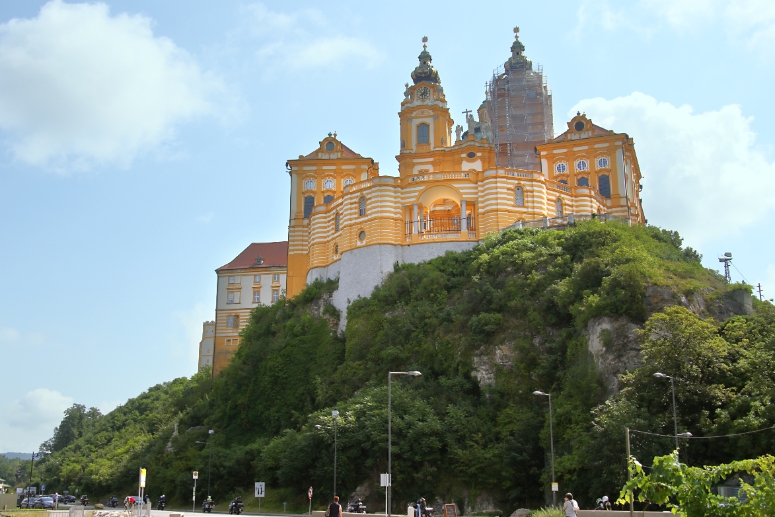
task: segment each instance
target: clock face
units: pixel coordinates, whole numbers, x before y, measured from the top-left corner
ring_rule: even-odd
[[[417,90],[417,94],[419,99],[423,100],[427,100],[430,96],[430,89],[427,87],[423,86]]]

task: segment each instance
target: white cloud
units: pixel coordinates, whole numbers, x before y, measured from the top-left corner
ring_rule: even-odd
[[[262,2],[246,6],[246,32],[259,44],[254,54],[265,66],[265,72],[272,73],[280,69],[286,70],[290,69],[295,70],[338,67],[347,64],[367,69],[372,68],[381,61],[382,55],[373,45],[363,38],[339,33],[335,28],[331,27],[323,13],[312,9],[306,9],[287,13],[271,11]]]
[[[21,333],[15,329],[11,328],[0,328],[0,342],[5,342],[18,341],[21,335]]]
[[[153,36],[151,19],[141,15],[118,14],[112,17],[106,4],[68,4],[58,0],[53,0],[42,7],[36,18],[14,19],[0,26],[0,127],[15,157],[21,161],[62,171],[88,168],[96,164],[114,163],[127,167],[137,155],[172,139],[176,124],[192,117],[214,111],[211,98],[223,88],[218,80],[201,70],[191,57],[168,38]]]
[[[63,416],[63,412],[73,404],[73,399],[58,392],[44,388],[38,388],[27,393],[22,397],[9,403],[2,409],[3,417],[0,421],[0,450],[7,451],[26,451],[37,450],[39,445],[53,435],[54,428],[59,425]]]
[[[747,226],[760,221],[775,209],[775,197],[756,195],[757,187],[775,184],[775,164],[755,143],[756,136],[750,126],[751,118],[745,117],[738,105],[727,105],[718,110],[695,114],[689,105],[677,107],[639,92],[611,100],[599,98],[583,100],[569,111],[569,117],[578,110],[585,112],[595,123],[618,132],[627,132],[634,140],[644,181],[643,198],[645,214],[651,224],[678,230],[689,244],[696,247],[711,237],[735,234]]]
[[[710,25],[720,25],[725,36],[734,41],[745,41],[749,48],[767,52],[775,45],[775,1],[771,0],[641,0],[637,3],[615,3],[613,8],[607,0],[583,0],[577,12],[578,23],[574,34],[578,37],[585,27],[593,22],[608,30],[625,28],[648,34],[653,33],[662,21],[677,32],[694,32],[708,29]],[[649,15],[657,17],[656,22],[648,22]]]
[[[213,212],[208,212],[206,213],[201,215],[196,218],[197,221],[207,223],[211,222],[213,218]]]

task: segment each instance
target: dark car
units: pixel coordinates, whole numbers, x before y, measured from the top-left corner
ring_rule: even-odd
[[[66,495],[62,496],[62,502],[66,504],[73,504],[77,501],[76,500],[75,496],[71,495]]]
[[[52,508],[53,510],[54,504],[54,499],[51,497],[43,496],[38,498],[34,501],[33,506],[35,508],[41,509]]]
[[[34,506],[36,502],[39,497],[37,496],[33,496],[30,498],[24,497],[18,506],[21,508],[34,508]]]

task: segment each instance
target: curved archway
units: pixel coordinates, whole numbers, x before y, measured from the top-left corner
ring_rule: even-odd
[[[458,191],[451,187],[442,185],[438,185],[429,188],[422,192],[416,201],[426,207],[431,206],[436,201],[440,199],[449,199],[455,201],[459,206],[461,203],[462,197]]]

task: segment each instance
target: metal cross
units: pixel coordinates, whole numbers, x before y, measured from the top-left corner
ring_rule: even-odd
[[[518,39],[518,35],[520,31],[520,29],[518,26],[514,28],[513,31],[515,34]]]
[[[466,114],[466,120],[468,119],[468,115],[473,112],[470,110],[466,110],[462,112],[465,116]]]

